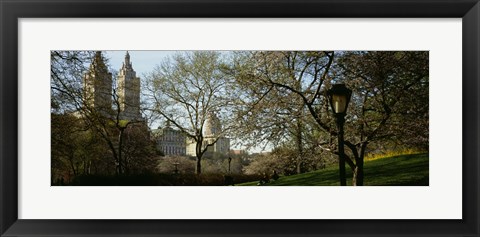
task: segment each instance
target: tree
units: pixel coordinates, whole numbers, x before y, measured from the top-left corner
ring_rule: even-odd
[[[125,133],[130,126],[139,126],[146,122],[141,119],[133,120],[126,119],[122,117],[122,100],[114,87],[116,75],[113,75],[109,69],[105,59],[100,51],[95,52],[83,51],[51,51],[51,79],[52,111],[55,113],[68,113],[81,118],[84,129],[90,131],[103,140],[111,153],[112,161],[106,163],[113,164],[116,175],[125,173],[127,160],[128,157],[123,156]],[[136,149],[149,149],[144,147]],[[103,171],[108,174],[108,169]],[[148,135],[148,128],[146,132]]]
[[[51,138],[52,182],[58,184],[61,178],[67,184],[74,177],[78,175],[86,175],[108,171],[109,164],[103,158],[110,155],[105,143],[91,131],[85,128],[83,120],[71,114],[65,114],[51,113]]]
[[[52,132],[51,143],[51,156],[52,182],[56,182],[55,180],[59,179],[68,180],[71,176],[75,176],[79,173],[77,164],[81,159],[77,155],[77,144],[76,137],[80,131],[80,130],[75,117],[67,115],[63,115],[51,114],[51,128]]]
[[[124,135],[124,145],[122,148],[123,151],[124,167],[125,174],[132,174],[151,173],[155,171],[158,160],[156,153],[155,143],[150,137],[149,130],[145,123],[138,123],[137,124],[133,124],[126,129]]]
[[[234,65],[230,72],[235,78],[238,85],[238,90],[243,91],[240,104],[244,105],[237,115],[242,125],[239,135],[255,143],[266,141],[278,146],[292,139],[296,145],[296,172],[301,174],[304,163],[306,141],[305,132],[310,126],[312,121],[314,126],[319,126],[325,130],[329,129],[317,112],[318,107],[324,102],[322,89],[333,61],[333,52],[316,52],[310,51],[306,52],[288,51],[255,51],[253,52],[241,52],[236,54]],[[313,117],[305,116],[310,113]]]
[[[147,78],[146,95],[149,101],[149,105],[150,111],[160,119],[165,119],[184,133],[189,139],[195,143],[196,169],[197,174],[202,173],[201,162],[204,153],[220,139],[226,136],[231,129],[232,122],[228,108],[231,103],[231,95],[229,89],[231,82],[221,69],[225,67],[219,52],[198,51],[190,53],[178,54],[166,60],[153,71]],[[214,117],[218,117],[222,124],[222,129],[207,140],[204,131],[204,127],[208,118]]]
[[[71,113],[77,111],[82,105],[82,78],[88,69],[88,63],[91,62],[94,56],[94,52],[90,51],[51,51],[51,65],[50,69],[51,75],[51,110],[55,113]]]
[[[392,142],[425,148],[428,147],[428,81],[429,77],[428,62],[428,52],[424,51],[371,51],[367,52],[345,52],[339,60],[338,67],[339,78],[343,79],[354,92],[351,101],[352,108],[348,111],[349,117],[347,139],[345,143],[350,150],[354,162],[349,162],[354,174],[353,183],[357,185],[363,185],[363,161],[368,144]]]
[[[415,140],[417,144],[424,144],[428,139],[428,131],[426,132],[428,121],[428,52],[248,52],[237,58],[236,66],[230,71],[246,94],[244,124],[252,124],[250,119],[263,117],[261,121],[266,121],[266,126],[253,125],[245,133],[269,139],[279,129],[285,129],[285,116],[293,121],[299,117],[302,125],[308,124],[318,131],[319,136],[314,136],[321,141],[315,142],[318,148],[338,154],[332,141],[337,134],[326,97],[326,92],[332,83],[344,82],[354,91],[348,113],[346,127],[346,144],[350,151],[347,162],[354,173],[353,185],[363,185],[363,159],[368,143],[390,141],[403,142]],[[424,126],[420,135],[413,136],[411,130]],[[302,104],[305,109],[290,110],[286,108],[302,108]],[[302,126],[297,126],[299,130],[303,130]],[[406,122],[411,126],[404,126]]]

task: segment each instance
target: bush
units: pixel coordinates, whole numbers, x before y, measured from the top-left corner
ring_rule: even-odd
[[[195,172],[195,164],[196,166],[195,158],[192,158],[184,156],[167,156],[163,157],[160,157],[156,168],[157,172],[165,174],[173,174],[176,172],[175,169],[176,168],[178,173],[183,174],[190,174]]]
[[[198,175],[194,174],[152,174],[130,175],[115,176],[113,175],[109,176],[105,175],[84,175],[75,177],[71,183],[64,185],[83,186],[221,186],[225,185],[225,174],[202,174]],[[246,175],[232,174],[233,180],[235,184],[260,180],[261,176],[257,175]]]

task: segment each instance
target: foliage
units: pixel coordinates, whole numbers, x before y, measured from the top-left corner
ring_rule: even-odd
[[[315,144],[316,148],[338,154],[335,139],[337,135],[335,120],[330,111],[326,94],[332,83],[344,83],[353,90],[353,93],[345,125],[345,144],[347,148],[347,163],[355,174],[353,179],[356,185],[362,185],[364,156],[366,152],[374,152],[387,146],[410,146],[419,147],[423,150],[428,149],[428,51],[372,51],[332,52],[256,51],[238,54],[231,72],[236,79],[239,89],[245,91],[243,103],[245,108],[243,114],[242,129],[239,133],[245,140],[259,142],[265,140],[271,141],[276,144],[291,141],[296,142],[298,158],[303,157],[305,143]],[[305,131],[314,130],[313,140],[307,142]],[[300,171],[301,163],[297,161],[297,172]]]
[[[229,92],[230,79],[222,72],[223,62],[219,53],[211,51],[195,51],[191,53],[180,53],[166,60],[147,76],[147,84],[145,88],[145,95],[148,99],[149,103],[149,110],[160,119],[165,119],[185,134],[190,141],[193,141],[196,146],[195,150],[197,162],[196,165],[196,173],[202,173],[201,162],[203,156],[209,147],[213,146],[220,138],[225,136],[230,129],[230,124],[234,124],[228,110],[231,99]],[[204,130],[207,119],[214,117],[218,118],[223,125],[222,129],[214,134],[209,134],[210,138],[205,137]]]
[[[73,176],[84,174],[107,173],[114,171],[109,169],[111,165],[108,159],[104,158],[111,155],[103,140],[90,130],[86,129],[83,120],[71,114],[59,114],[51,113],[51,124],[52,134],[51,139],[52,183],[69,182]]]
[[[123,152],[124,162],[124,169],[126,174],[130,174],[147,173],[154,172],[156,168],[157,159],[156,153],[155,142],[151,140],[148,128],[145,124],[140,123],[128,126],[125,132],[124,144],[122,148]]]
[[[428,127],[429,87],[428,52],[422,51],[406,51],[384,52],[370,51],[368,52],[347,52],[342,55],[336,68],[340,76],[354,92],[352,97],[351,106],[349,110],[349,130],[348,134],[353,143],[361,143],[366,141],[373,142],[382,139],[382,143],[389,142],[417,147],[428,150]]]
[[[324,168],[327,164],[331,163],[330,158],[328,153],[321,154],[319,150],[313,151],[307,150],[302,157],[302,161],[301,172],[297,172],[297,164],[298,154],[293,144],[292,146],[283,146],[275,149],[271,152],[267,153],[259,154],[251,158],[251,162],[242,170],[247,174],[269,174],[275,171],[279,174],[284,175],[291,175],[316,170]]]
[[[263,143],[278,146],[286,142],[295,142],[297,153],[297,172],[300,172],[305,145],[305,133],[311,129],[317,129],[315,121],[306,115],[309,110],[315,110],[321,101],[321,88],[333,61],[333,52],[319,52],[307,51],[303,52],[293,51],[250,51],[246,52],[236,52],[233,64],[229,72],[235,79],[238,97],[236,103],[241,105],[235,112],[241,126],[237,131],[237,136],[241,137],[247,147]]]
[[[275,171],[282,175],[290,175],[317,170],[336,162],[338,152],[337,141],[338,133],[334,117],[330,109],[326,93],[332,84],[343,83],[353,91],[346,118],[345,129],[345,151],[353,185],[373,184],[366,175],[369,168],[363,166],[365,160],[376,161],[378,157],[395,155],[398,151],[414,153],[418,151],[428,151],[429,133],[429,53],[425,51],[251,51],[226,52],[198,51],[180,53],[167,59],[148,75],[142,90],[145,108],[153,118],[148,122],[168,122],[181,131],[195,144],[196,161],[183,157],[165,157],[159,158],[146,121],[131,121],[120,118],[120,101],[115,88],[105,96],[114,103],[101,111],[93,106],[86,97],[84,76],[92,61],[108,77],[116,78],[100,52],[80,51],[51,51],[52,183],[68,183],[77,175],[89,180],[93,175],[107,179],[114,174],[124,177],[141,177],[137,174],[159,172],[170,180],[176,162],[180,173],[185,174],[186,183],[204,183],[200,178],[188,178],[192,172],[209,174],[215,181],[205,183],[220,183],[220,174],[239,174],[243,172],[256,176]],[[210,153],[208,148],[213,146],[219,139],[227,136],[243,147],[273,147],[272,153],[252,157]],[[214,115],[223,126],[213,134],[205,134],[206,121]],[[395,166],[394,161],[383,165]],[[229,171],[228,158],[232,158]],[[169,183],[183,183],[177,180]]]
[[[154,149],[150,141],[148,128],[144,121],[129,121],[120,118],[121,111],[120,106],[114,106],[120,104],[119,96],[112,87],[114,75],[109,70],[107,61],[100,52],[80,51],[51,51],[51,74],[52,138],[61,140],[63,135],[68,139],[64,142],[76,152],[70,152],[68,158],[70,165],[61,167],[60,173],[68,173],[72,175],[99,173],[104,174],[110,174],[113,170],[116,174],[141,172],[154,169],[155,164],[152,160]],[[59,147],[60,142],[52,144],[52,158],[55,162],[55,169],[60,168],[57,153],[67,146]],[[101,84],[100,97],[89,95],[89,84],[94,85]],[[63,121],[69,117],[75,118],[71,124],[65,125]],[[100,77],[87,82],[86,74]],[[98,99],[105,100],[105,103],[95,105],[94,102]],[[69,129],[68,126],[77,130],[82,130],[83,134]],[[75,138],[68,140],[69,135]],[[53,183],[57,180],[52,176]]]
[[[83,87],[81,78],[88,69],[87,63],[93,60],[94,52],[90,51],[51,51],[50,59],[51,63],[50,71],[51,77],[50,86],[51,84],[51,112],[59,113],[66,112],[74,112],[83,104],[79,100],[81,98]]]

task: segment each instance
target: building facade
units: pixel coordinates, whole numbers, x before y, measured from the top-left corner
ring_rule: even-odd
[[[95,54],[88,71],[84,74],[83,81],[83,85],[84,89],[83,92],[84,106],[89,110],[95,110],[106,116],[112,113],[112,76],[104,62],[104,59],[101,52],[97,51]]]
[[[83,89],[84,103],[88,109],[93,109],[108,117],[115,117],[119,113],[120,120],[143,121],[140,111],[140,78],[136,77],[136,73],[133,69],[128,51],[126,52],[125,59],[119,71],[117,82],[116,91],[113,90],[113,84],[112,75],[105,64],[105,60],[102,55],[101,51],[97,51],[88,70],[84,75],[83,80],[84,91]],[[118,105],[118,111],[113,108]],[[113,101],[115,97],[119,101]]]
[[[124,61],[119,71],[117,79],[117,92],[118,100],[120,108],[120,118],[127,120],[140,120],[141,116],[140,109],[140,78],[136,76],[136,73],[133,68],[128,51],[127,50]]]
[[[165,128],[159,128],[152,131],[154,137],[155,137],[157,149],[163,152],[164,156],[182,156],[186,155],[186,137],[184,133],[178,130],[172,128],[168,122]]]
[[[230,139],[225,136],[222,132],[222,126],[220,120],[214,112],[210,112],[206,120],[203,132],[204,138],[204,143],[203,147],[213,143],[215,143],[207,149],[208,152],[226,154],[228,154],[230,150]],[[188,140],[187,149],[187,155],[194,156],[196,155],[196,143],[192,140]]]

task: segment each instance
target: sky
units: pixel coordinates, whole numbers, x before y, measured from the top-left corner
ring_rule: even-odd
[[[173,55],[176,51],[129,51],[130,56],[130,60],[132,63],[133,69],[135,70],[138,77],[143,77],[144,74],[147,74],[153,70],[155,66],[160,64],[166,57]],[[125,57],[126,51],[105,51],[103,54],[109,61],[111,67],[116,70],[120,69]]]

